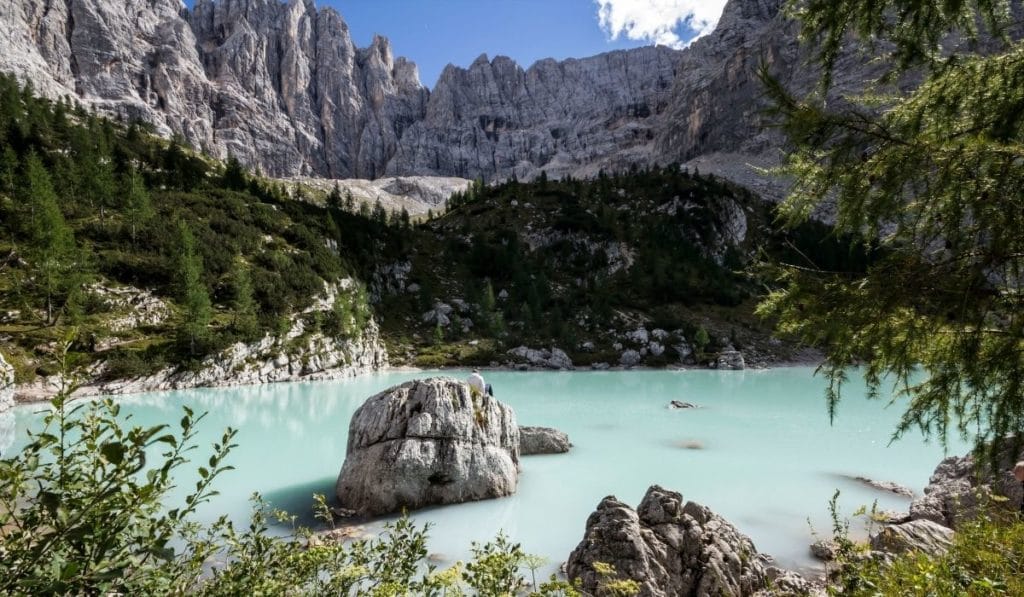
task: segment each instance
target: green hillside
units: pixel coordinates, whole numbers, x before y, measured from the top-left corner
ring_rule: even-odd
[[[765,346],[767,326],[752,316],[752,300],[764,287],[747,273],[760,255],[813,260],[826,269],[863,267],[863,256],[852,255],[820,225],[808,225],[785,237],[774,231],[771,206],[741,187],[674,167],[601,176],[591,181],[511,181],[488,188],[481,184],[452,198],[447,212],[413,225],[406,214],[388,214],[379,206],[355,205],[335,191],[325,198],[310,190],[287,193],[281,186],[245,171],[234,159],[220,163],[138,125],[112,122],[67,104],[43,101],[5,76],[0,86],[0,342],[23,382],[54,372],[53,347],[72,330],[76,333],[73,356],[83,365],[106,361],[105,378],[132,378],[170,365],[188,368],[235,342],[285,334],[302,317],[304,332],[342,338],[360,335],[373,313],[381,324],[394,362],[435,366],[504,361],[506,350],[520,345],[564,348],[577,364],[619,361],[615,345],[621,334],[640,326],[669,330],[691,339],[703,336],[701,358],[725,344]],[[309,307],[346,279],[354,279],[328,313]],[[424,315],[450,302],[459,307],[443,321]],[[672,349],[645,362],[654,366],[680,362]],[[783,359],[786,347],[772,349]]]

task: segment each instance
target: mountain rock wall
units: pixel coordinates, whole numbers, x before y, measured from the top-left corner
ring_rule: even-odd
[[[0,5],[0,69],[31,82],[36,91],[53,98],[68,97],[109,114],[146,121],[164,135],[179,134],[192,145],[222,157],[230,154],[270,175],[373,179],[386,175],[433,175],[495,178],[536,176],[542,168],[554,175],[648,159],[656,132],[657,116],[667,108],[681,53],[671,49],[649,47],[560,62],[545,59],[525,70],[506,57],[480,58],[467,69],[448,66],[432,93],[420,83],[415,63],[393,55],[387,38],[376,36],[368,48],[357,48],[341,15],[332,8],[318,9],[311,0],[198,0],[190,11],[177,0],[11,0]]]

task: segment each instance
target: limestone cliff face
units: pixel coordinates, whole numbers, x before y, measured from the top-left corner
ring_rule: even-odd
[[[612,52],[580,60],[543,60],[524,70],[508,57],[479,57],[467,70],[451,66],[444,71],[430,97],[424,119],[414,124],[402,137],[396,154],[388,164],[388,174],[406,173],[495,178],[533,178],[543,169],[553,176],[595,174],[601,166],[622,167],[633,161],[646,162],[657,130],[658,116],[666,111],[681,52],[663,47],[646,47],[633,50]]]
[[[49,97],[69,96],[103,111],[152,123],[162,135],[181,134],[189,143],[224,157],[230,153],[274,176],[308,175],[331,178],[377,178],[384,175],[531,176],[546,168],[553,175],[647,159],[655,132],[656,116],[666,108],[681,53],[663,48],[647,48],[561,62],[546,59],[525,70],[507,58],[479,59],[468,69],[448,67],[432,94],[420,84],[415,64],[393,56],[388,40],[377,36],[368,48],[356,48],[341,14],[330,8],[318,10],[311,0],[198,0],[190,12],[177,0],[8,0],[0,5],[0,70],[15,73]]]
[[[0,4],[0,70],[14,72],[50,97],[71,96],[108,112],[149,121],[163,134],[179,133],[194,145],[221,156],[232,155],[272,176],[375,179],[385,176],[450,176],[493,179],[534,177],[544,170],[551,176],[592,176],[601,168],[620,169],[636,164],[683,162],[730,178],[769,195],[780,194],[749,166],[776,164],[784,140],[763,124],[764,99],[756,72],[762,61],[793,91],[811,91],[819,75],[797,42],[796,27],[779,12],[784,0],[729,0],[716,30],[682,51],[653,46],[564,61],[543,60],[525,69],[508,58],[482,56],[467,68],[448,66],[431,92],[420,84],[414,63],[393,56],[387,39],[377,36],[368,48],[357,48],[341,15],[331,8],[317,9],[312,0],[198,0],[190,12],[177,0],[7,0]],[[882,69],[851,48],[836,67],[836,93],[861,88]]]

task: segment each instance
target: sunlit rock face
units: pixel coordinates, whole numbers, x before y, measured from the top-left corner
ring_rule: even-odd
[[[431,91],[421,84],[414,62],[393,55],[388,39],[377,35],[368,48],[357,48],[342,15],[329,6],[319,10],[311,0],[198,0],[190,11],[177,0],[9,0],[0,6],[0,70],[15,73],[48,97],[69,96],[105,112],[149,122],[163,135],[180,134],[191,144],[223,157],[230,154],[271,176],[374,179],[386,176],[437,176],[496,179],[597,175],[597,171],[679,162],[741,182],[768,196],[781,196],[784,186],[751,167],[777,164],[782,144],[780,132],[764,125],[765,94],[757,72],[762,64],[798,95],[813,89],[821,76],[797,41],[796,25],[781,15],[782,0],[729,0],[716,29],[685,50],[645,47],[562,61],[547,59],[525,68],[509,58],[481,56],[468,67],[447,66]],[[834,97],[861,89],[886,67],[851,45],[836,63]]]
[[[446,378],[410,381],[371,397],[355,412],[350,423],[346,457],[337,482],[336,491],[340,506],[363,516],[372,516],[436,505],[458,503],[507,496],[515,492],[518,484],[519,452],[519,431],[514,413],[510,407],[488,396],[473,392],[466,383]]]
[[[270,175],[373,179],[386,175],[436,175],[495,178],[516,174],[530,178],[546,167],[551,174],[568,173],[606,161],[624,165],[648,155],[657,115],[665,108],[680,53],[666,48],[644,48],[561,62],[546,59],[525,70],[507,58],[479,59],[467,69],[448,67],[432,93],[420,83],[415,63],[393,55],[388,39],[377,35],[368,48],[357,48],[341,15],[331,7],[318,10],[312,0],[198,0],[190,11],[177,0],[13,0],[0,6],[0,69],[31,81],[38,92],[53,98],[68,96],[109,113],[150,122],[163,135],[180,134],[192,145],[222,156],[232,155]]]

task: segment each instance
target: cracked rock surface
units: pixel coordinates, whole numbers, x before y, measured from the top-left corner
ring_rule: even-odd
[[[510,407],[490,397],[473,392],[466,383],[448,377],[406,382],[369,398],[354,414],[350,423],[346,457],[337,482],[336,491],[340,506],[363,516],[373,516],[434,505],[451,504],[507,496],[517,491],[520,435],[514,412]]]

